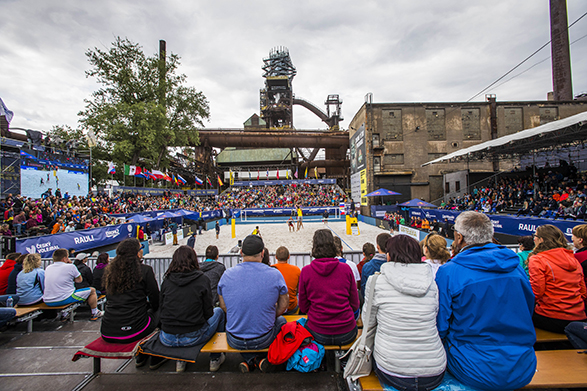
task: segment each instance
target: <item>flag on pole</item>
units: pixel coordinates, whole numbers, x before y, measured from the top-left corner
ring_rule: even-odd
[[[267,169],[266,174],[266,178],[268,181],[269,177],[269,169]]]
[[[208,176],[206,176],[207,183],[211,186],[212,186],[211,180],[210,180]]]
[[[289,180],[289,169],[287,169],[286,172],[286,179]]]
[[[234,176],[232,170],[230,170],[230,180],[229,182],[231,186],[234,184]]]
[[[201,185],[199,186],[203,185],[203,180],[196,176],[195,177],[195,181],[196,185]]]
[[[278,181],[280,179],[279,174],[279,168],[277,171],[277,174],[276,177]]]
[[[305,174],[304,178],[307,178],[308,173],[308,169],[307,166],[305,170]]]
[[[109,162],[108,165],[108,174],[115,174],[116,172],[115,166],[113,162]]]
[[[152,172],[144,168],[142,174],[148,179],[154,180],[158,179]]]
[[[126,165],[125,163],[124,168],[124,173],[125,175],[134,176],[136,171],[136,166],[132,165]]]
[[[248,174],[249,176],[249,180],[251,180],[251,173],[249,170]]]
[[[172,180],[172,178],[168,175],[170,174],[166,173],[163,179],[169,182],[173,181]]]
[[[177,176],[177,180],[183,185],[184,185],[188,182],[185,179],[178,174]]]
[[[217,178],[218,184],[219,186],[223,186],[223,183],[219,175],[217,173]]]
[[[295,178],[298,179],[298,169],[296,166],[296,171],[294,175]]]
[[[147,176],[145,174],[143,169],[136,165],[135,172],[134,176],[143,178],[147,178]]]
[[[153,170],[152,173],[155,179],[163,179],[165,178],[165,174],[158,170]]]
[[[6,119],[7,122],[10,123],[14,115],[13,111],[10,111],[5,104],[1,98],[0,99],[0,115],[4,115]]]
[[[257,180],[261,179],[260,178],[260,173],[258,169]]]
[[[177,185],[178,182],[177,179],[174,174],[171,174],[171,181],[175,184]]]
[[[318,174],[317,167],[314,167],[315,178],[317,179],[318,178]]]

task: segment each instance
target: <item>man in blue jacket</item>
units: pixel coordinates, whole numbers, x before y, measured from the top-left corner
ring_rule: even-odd
[[[437,317],[437,327],[447,352],[447,366],[451,374],[464,384],[484,390],[505,390],[522,388],[531,381],[536,369],[536,357],[533,347],[536,337],[532,321],[534,298],[530,284],[519,264],[517,254],[503,246],[492,243],[493,229],[491,220],[484,214],[468,211],[457,216],[454,228],[455,243],[460,252],[449,262],[439,268],[436,277],[439,293],[439,311]]]

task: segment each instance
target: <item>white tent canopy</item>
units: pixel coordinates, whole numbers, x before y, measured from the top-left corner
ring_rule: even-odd
[[[559,145],[571,143],[580,143],[587,139],[587,112],[583,112],[570,117],[544,124],[534,128],[528,129],[512,134],[488,141],[466,148],[459,150],[423,164],[422,166],[449,161],[455,159],[466,157],[472,158],[475,155],[484,155],[491,154],[502,155],[527,153],[532,150],[550,148]],[[569,132],[557,132],[567,130]]]

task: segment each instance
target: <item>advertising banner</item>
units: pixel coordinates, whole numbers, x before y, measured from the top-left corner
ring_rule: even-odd
[[[149,188],[141,188],[126,186],[114,186],[113,189],[114,192],[129,192],[134,194],[157,195],[163,195],[166,191],[170,191],[172,194],[176,193],[180,193],[188,195],[203,196],[210,196],[219,194],[217,189],[184,190],[180,189]]]
[[[241,213],[245,213],[248,217],[263,216],[289,216],[297,210],[294,208],[260,208],[258,209],[245,209],[241,210]],[[301,208],[304,215],[315,215],[324,213],[326,210],[330,214],[336,214],[337,207],[334,206],[330,207],[303,207]],[[232,215],[236,217],[236,210],[234,210]]]
[[[318,184],[336,184],[336,179],[304,179],[302,180],[269,180],[247,181],[235,181],[232,186],[244,187],[253,186],[266,186],[279,185]]]
[[[586,223],[582,221],[554,220],[530,217],[521,217],[497,215],[486,215],[491,219],[495,232],[511,235],[520,236],[525,236],[532,235],[540,225],[551,224],[559,228],[566,236],[569,241],[572,234],[572,228],[577,225]],[[434,210],[411,208],[409,212],[410,217],[425,217],[430,220],[435,219],[443,223],[446,218],[452,224],[455,219],[462,211]]]
[[[133,223],[124,224],[71,232],[22,239],[16,240],[16,251],[23,253],[39,253],[44,258],[50,258],[55,250],[61,248],[69,249],[74,248],[77,252],[116,243],[130,237],[134,237],[137,224]]]

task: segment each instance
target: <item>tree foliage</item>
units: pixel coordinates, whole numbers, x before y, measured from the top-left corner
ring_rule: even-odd
[[[203,126],[203,121],[209,117],[209,106],[205,96],[194,88],[185,85],[187,77],[183,74],[176,74],[181,59],[174,53],[166,57],[164,76],[160,83],[160,62],[158,56],[146,56],[139,45],[118,37],[108,51],[95,48],[86,52],[91,69],[85,73],[87,77],[95,77],[101,87],[92,94],[92,99],[86,100],[86,108],[79,113],[81,125],[87,130],[93,130],[105,152],[111,153],[111,159],[121,165],[125,163],[149,166],[158,169],[166,168],[169,162],[168,147],[199,144],[197,128]]]

